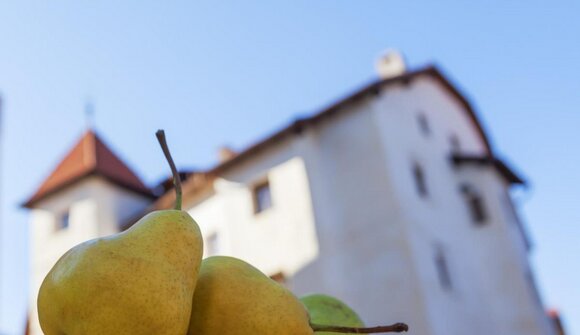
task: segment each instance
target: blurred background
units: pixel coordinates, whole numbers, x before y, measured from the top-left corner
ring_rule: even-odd
[[[577,172],[580,161],[580,94],[580,46],[579,1],[489,1],[477,3],[460,1],[294,1],[282,4],[269,1],[111,1],[85,2],[67,1],[0,2],[0,92],[2,100],[0,127],[0,198],[1,202],[0,265],[0,334],[23,334],[29,305],[30,267],[30,211],[20,207],[37,189],[88,128],[93,129],[148,186],[156,185],[169,174],[153,134],[158,128],[165,128],[177,165],[184,170],[205,170],[217,164],[219,148],[226,146],[238,152],[297,119],[310,116],[378,78],[373,63],[388,48],[397,48],[404,56],[409,70],[435,64],[472,104],[497,153],[529,183],[527,187],[516,187],[512,196],[533,244],[529,259],[545,308],[559,310],[568,334],[580,333],[580,269],[575,259],[580,255],[580,210],[580,177]]]

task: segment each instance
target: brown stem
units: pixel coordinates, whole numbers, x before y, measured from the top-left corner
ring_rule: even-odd
[[[403,323],[396,323],[396,324],[385,326],[369,327],[363,328],[353,327],[333,326],[312,324],[310,325],[314,332],[333,332],[340,333],[363,334],[378,333],[395,332],[399,332],[408,331],[409,327]]]
[[[156,136],[166,158],[170,166],[172,173],[173,177],[173,181],[176,194],[176,198],[175,209],[180,211],[182,207],[182,199],[181,180],[172,158],[167,144],[165,135],[164,130],[159,130],[156,132]]]

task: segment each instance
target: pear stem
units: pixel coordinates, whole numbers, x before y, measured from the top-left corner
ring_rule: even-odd
[[[176,168],[168,147],[164,131],[160,129],[156,132],[156,136],[164,154],[170,166],[173,177],[173,182],[176,195],[175,208],[177,210],[182,210],[182,197],[181,180],[178,172]]]
[[[392,332],[399,332],[408,331],[409,327],[403,323],[396,323],[396,324],[385,326],[370,327],[366,328],[351,327],[335,326],[327,325],[309,324],[314,332],[329,332],[359,334],[381,333]]]

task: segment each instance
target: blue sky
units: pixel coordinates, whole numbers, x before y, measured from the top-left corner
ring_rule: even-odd
[[[1,220],[0,333],[17,334],[24,323],[28,277],[27,212],[17,207],[39,184],[87,126],[83,108],[88,99],[95,103],[95,124],[98,131],[148,183],[153,183],[168,172],[153,135],[157,128],[165,128],[179,167],[207,167],[215,161],[217,147],[226,144],[240,149],[296,117],[314,112],[376,76],[372,64],[382,50],[393,46],[404,52],[412,68],[435,62],[461,88],[476,107],[499,153],[531,181],[529,190],[517,192],[516,198],[535,245],[531,258],[547,306],[560,308],[571,334],[580,333],[580,268],[575,260],[580,254],[580,178],[577,167],[580,163],[580,42],[580,3],[571,0],[537,1],[385,1],[297,0],[283,3],[270,1],[82,1],[62,0],[54,1],[0,1],[0,91],[5,102],[1,123]]]

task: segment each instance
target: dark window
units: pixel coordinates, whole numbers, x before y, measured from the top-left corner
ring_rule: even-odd
[[[431,133],[431,129],[427,118],[425,114],[423,113],[421,113],[417,115],[417,120],[419,128],[421,132],[424,136],[429,136]]]
[[[452,134],[449,139],[450,144],[452,153],[453,152],[459,152],[461,148],[459,139],[456,134]]]
[[[259,213],[271,207],[272,207],[271,193],[270,188],[269,182],[268,181],[257,184],[253,189],[254,212]]]
[[[57,232],[59,230],[67,229],[69,226],[70,216],[69,211],[67,211],[60,215],[57,222],[56,228]]]
[[[478,224],[484,224],[487,219],[487,214],[485,209],[484,202],[482,197],[479,193],[473,186],[469,185],[463,185],[461,189],[467,206],[470,212],[471,217],[474,222]]]
[[[443,251],[439,247],[436,252],[435,259],[435,264],[440,284],[443,289],[448,290],[452,289],[452,283],[449,270],[448,264],[445,256]]]
[[[426,183],[425,176],[424,172],[422,168],[419,164],[414,164],[413,169],[413,175],[417,192],[421,197],[425,197],[428,195],[428,191]]]

